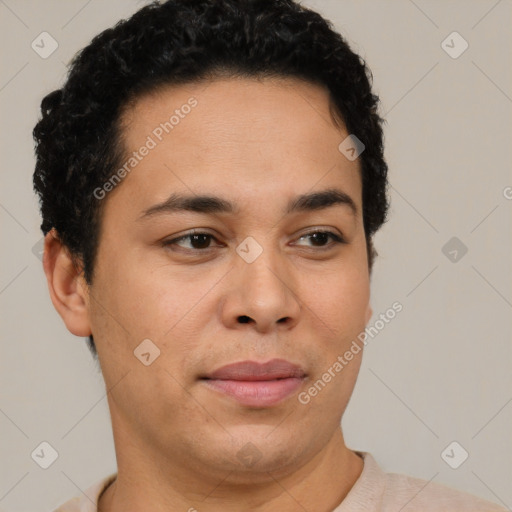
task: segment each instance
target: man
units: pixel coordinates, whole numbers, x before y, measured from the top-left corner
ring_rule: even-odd
[[[348,449],[340,425],[359,372],[365,327],[372,315],[369,282],[375,255],[371,238],[387,218],[387,166],[383,157],[381,122],[365,65],[323,18],[291,0],[171,0],[142,8],[134,16],[97,36],[74,60],[66,85],[42,100],[42,118],[34,130],[38,155],[33,184],[40,197],[45,237],[44,266],[52,302],[71,333],[85,337],[102,370],[108,392],[118,467],[117,473],[101,480],[84,496],[64,504],[58,511],[290,511],[502,510],[497,506],[457,491],[409,477],[384,474],[370,454]]]

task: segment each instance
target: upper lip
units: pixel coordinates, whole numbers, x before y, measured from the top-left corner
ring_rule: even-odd
[[[301,378],[305,376],[305,372],[298,366],[290,362],[283,359],[273,359],[264,363],[249,360],[230,364],[221,367],[203,377],[207,379],[249,381],[260,381],[287,378]]]

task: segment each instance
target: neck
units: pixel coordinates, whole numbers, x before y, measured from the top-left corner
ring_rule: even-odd
[[[148,509],[148,503],[153,512],[168,512],[173,510],[208,512],[239,512],[241,503],[253,512],[294,512],[298,510],[315,510],[321,512],[330,512],[342,502],[362,472],[363,462],[359,456],[347,448],[340,428],[335,431],[322,450],[312,458],[287,470],[264,473],[265,478],[258,474],[258,483],[241,483],[234,478],[233,472],[221,475],[213,469],[201,473],[188,471],[186,463],[181,465],[171,456],[153,452],[149,449],[137,450],[129,438],[124,440],[117,436],[116,448],[118,464],[118,474],[116,479],[98,499],[98,512],[138,512]],[[123,447],[122,457],[117,449],[118,445]]]

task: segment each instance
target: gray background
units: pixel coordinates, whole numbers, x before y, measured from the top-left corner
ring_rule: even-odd
[[[409,474],[462,489],[512,508],[512,466],[511,231],[512,187],[511,163],[512,1],[310,0],[303,2],[326,15],[369,63],[387,122],[385,143],[390,170],[392,208],[389,221],[375,239],[379,253],[372,281],[373,322],[396,300],[405,308],[367,346],[355,393],[343,422],[349,447],[372,452],[384,470]],[[2,324],[0,430],[1,444],[0,509],[13,511],[50,510],[116,469],[112,435],[103,382],[82,338],[71,336],[52,307],[37,250],[40,220],[32,185],[34,161],[31,132],[38,116],[41,97],[62,84],[68,60],[96,34],[146,3],[133,0],[0,0],[1,74],[0,82],[1,134],[1,166],[0,221],[2,237],[2,264],[0,268],[0,301]],[[60,455],[48,469],[39,468],[30,455],[42,441],[48,441]],[[455,440],[470,454],[458,470],[447,466],[440,453]],[[49,32],[60,46],[44,60],[30,46],[43,30]],[[457,59],[448,55],[440,44],[455,30],[470,44]],[[456,262],[443,246],[454,236],[460,239]],[[447,39],[451,53],[461,51],[461,39]],[[469,250],[462,257],[461,242]],[[452,461],[461,456],[456,449]]]

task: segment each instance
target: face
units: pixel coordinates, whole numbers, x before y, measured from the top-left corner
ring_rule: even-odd
[[[238,477],[293,467],[306,461],[326,445],[338,429],[359,370],[360,354],[338,371],[332,369],[364,328],[369,318],[369,275],[362,215],[362,194],[359,161],[349,161],[337,148],[349,134],[331,121],[327,90],[294,79],[221,79],[208,83],[171,87],[141,98],[122,116],[123,136],[127,159],[134,157],[121,183],[106,195],[95,272],[87,304],[87,316],[106,383],[115,436],[126,441],[132,451],[156,460],[171,460],[194,472],[206,473],[235,470]],[[315,392],[307,392],[330,368],[332,378]],[[214,373],[224,366],[249,361],[270,366],[245,365]]]

